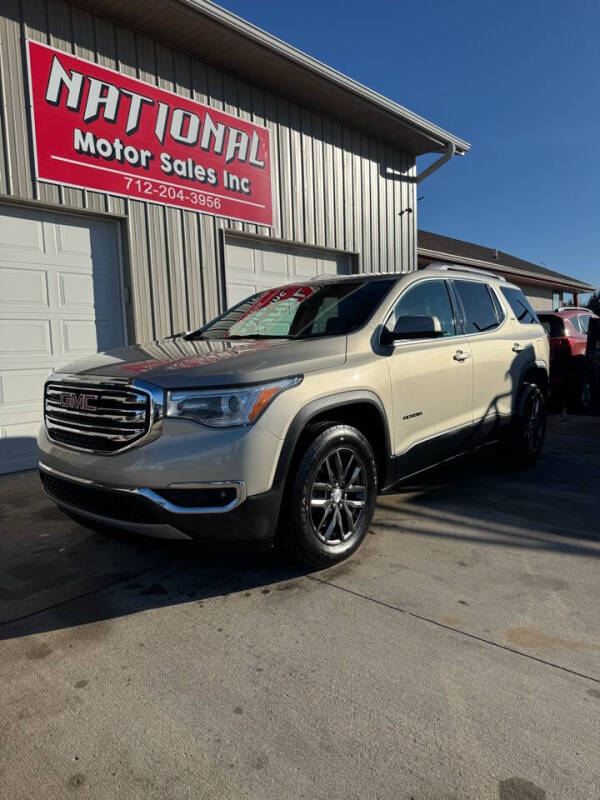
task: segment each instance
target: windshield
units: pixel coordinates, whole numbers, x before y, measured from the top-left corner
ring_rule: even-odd
[[[360,327],[371,315],[380,301],[394,283],[394,279],[379,279],[288,285],[253,295],[188,337],[193,338],[237,339],[242,338],[303,338],[346,334]]]

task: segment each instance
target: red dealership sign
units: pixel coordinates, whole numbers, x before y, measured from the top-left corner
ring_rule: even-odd
[[[89,189],[241,220],[267,226],[272,224],[270,142],[268,129],[34,41],[28,39],[29,76],[37,173],[38,180]]]

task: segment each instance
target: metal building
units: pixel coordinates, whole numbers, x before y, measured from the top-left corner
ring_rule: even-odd
[[[147,341],[196,327],[255,290],[328,272],[416,269],[416,193],[417,177],[416,156],[440,152],[437,167],[470,145],[206,0],[77,0],[2,0],[0,14],[0,472],[26,468],[34,463],[34,439],[41,417],[41,385],[48,374],[75,358],[133,341]]]
[[[549,311],[561,306],[569,295],[573,299],[568,302],[578,305],[579,294],[594,292],[596,287],[573,277],[563,274],[496,249],[444,236],[419,229],[417,250],[418,256],[418,266],[423,267],[433,262],[457,263],[465,266],[489,270],[501,275],[521,287],[536,311]]]

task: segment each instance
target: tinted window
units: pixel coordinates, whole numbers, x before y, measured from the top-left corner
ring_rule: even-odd
[[[587,335],[589,327],[589,323],[590,317],[589,315],[582,315],[577,318],[579,323],[579,329],[582,333]]]
[[[480,282],[455,280],[453,284],[461,302],[464,312],[465,332],[469,334],[487,331],[497,327],[500,321],[489,290],[486,284]]]
[[[253,295],[188,337],[217,339],[230,338],[304,338],[312,336],[345,334],[361,326],[371,315],[383,297],[395,283],[395,279],[357,280],[324,283],[313,282],[306,284],[288,285]]]
[[[565,333],[563,320],[560,317],[553,314],[540,314],[539,319],[548,336],[555,338],[563,337]]]
[[[508,302],[518,321],[523,324],[535,324],[539,322],[537,315],[530,305],[523,292],[519,289],[507,287],[500,290]]]
[[[441,280],[428,280],[419,283],[407,290],[398,301],[392,314],[385,325],[387,329],[392,331],[399,317],[404,316],[430,316],[437,319],[443,336],[452,336],[456,334],[452,308],[447,288],[445,282]]]

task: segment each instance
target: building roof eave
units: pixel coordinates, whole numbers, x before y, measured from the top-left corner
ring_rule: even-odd
[[[558,287],[564,290],[580,293],[594,292],[596,287],[568,276],[550,275],[546,276],[509,266],[496,262],[465,257],[430,249],[418,247],[417,252],[418,256],[425,258],[463,264],[510,276],[523,278],[529,283],[554,287]]]
[[[224,71],[238,76],[275,94],[333,118],[386,142],[413,156],[444,151],[452,144],[457,154],[465,154],[470,148],[470,144],[418,115],[208,0],[128,0],[125,4],[110,0],[74,0],[78,5],[152,37]]]

